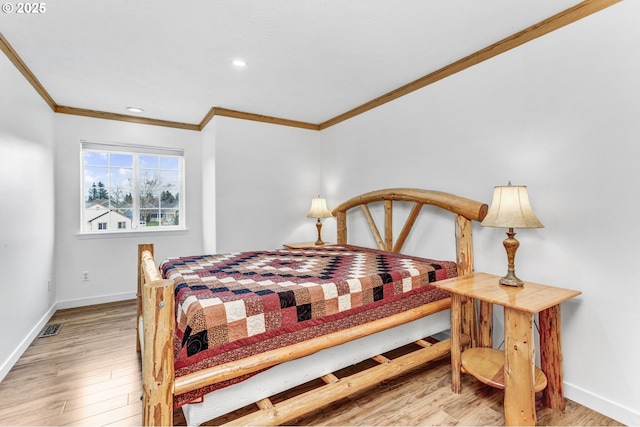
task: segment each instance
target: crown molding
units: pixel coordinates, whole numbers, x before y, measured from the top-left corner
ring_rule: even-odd
[[[565,26],[622,1],[623,0],[586,0],[576,5],[504,39],[416,80],[324,122],[319,125],[320,131],[387,103],[478,64]]]
[[[104,119],[198,131],[202,131],[215,116],[220,116],[320,131],[364,113],[473,66],[556,30],[618,3],[623,0],[585,0],[578,4],[487,47],[403,86],[321,123],[317,124],[227,109],[220,107],[212,107],[198,124],[185,123],[77,108],[58,105],[0,32],[0,48],[55,113],[67,114]]]
[[[255,121],[286,126],[319,131],[320,129],[320,125],[311,123],[263,115],[227,109],[219,107],[212,107],[200,124],[200,128],[204,129],[211,119],[215,116],[220,116],[246,120],[250,120]]]
[[[3,35],[4,34],[0,33],[0,48],[19,71],[34,88],[38,93],[50,107],[55,112],[56,103],[50,95],[20,57]]]
[[[193,124],[178,122],[156,119],[129,115],[106,112],[94,110],[71,107],[56,105],[54,111],[58,113],[95,118],[120,121],[141,124],[160,126],[168,127],[187,130],[200,131],[201,129],[198,124]]]
[[[199,131],[201,129],[199,125],[155,119],[114,113],[70,107],[58,105],[44,87],[27,66],[15,50],[0,32],[0,48],[14,65],[55,113],[58,113],[97,118],[152,125]]]

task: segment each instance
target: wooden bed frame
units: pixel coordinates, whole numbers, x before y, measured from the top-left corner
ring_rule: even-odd
[[[173,339],[175,328],[175,306],[172,281],[162,279],[153,256],[153,244],[141,244],[138,248],[139,269],[138,276],[138,318],[139,336],[137,348],[142,354],[143,382],[143,425],[173,425],[173,396],[224,380],[260,370],[399,325],[450,308],[451,298],[441,300],[392,316],[349,329],[316,338],[291,346],[254,355],[241,360],[216,366],[181,377],[174,378],[174,362]],[[364,213],[379,249],[399,253],[423,205],[431,205],[455,213],[456,262],[459,276],[473,273],[472,221],[482,221],[489,207],[485,204],[439,191],[399,188],[371,192],[353,198],[339,205],[333,212],[337,219],[337,244],[347,244],[347,226],[346,215],[349,210],[360,207]],[[257,411],[229,423],[235,425],[279,425],[300,416],[449,353],[452,343],[447,339],[433,345],[421,340],[419,350],[392,360],[379,356],[372,358],[380,364],[362,372],[340,379],[330,374],[322,378],[326,384],[317,389],[275,404],[267,398],[257,402]],[[463,345],[476,343],[477,327],[475,304],[463,303]],[[394,244],[392,225],[394,201],[414,203],[406,222]],[[380,202],[384,203],[384,235],[379,232],[368,205]]]

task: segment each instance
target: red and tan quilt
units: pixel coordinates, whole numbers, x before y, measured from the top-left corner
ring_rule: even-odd
[[[174,342],[176,376],[284,346],[395,314],[449,296],[429,283],[456,276],[456,262],[430,260],[371,249],[346,245],[313,248],[306,250],[278,250],[184,257],[166,260],[161,267],[164,277],[174,281],[176,302],[176,336]],[[174,398],[177,407],[211,391],[244,380],[246,376]]]

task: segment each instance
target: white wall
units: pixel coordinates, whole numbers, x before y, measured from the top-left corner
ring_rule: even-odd
[[[56,210],[55,214],[56,248],[55,254],[57,299],[59,308],[85,305],[134,298],[136,290],[136,260],[138,243],[156,243],[156,259],[183,254],[202,253],[202,227],[201,136],[199,132],[58,114],[55,118],[55,166]],[[97,236],[82,236],[78,234],[80,229],[80,209],[79,198],[81,194],[80,153],[80,143],[82,139],[98,142],[113,142],[179,148],[184,148],[185,155],[186,189],[185,223],[188,230],[171,232],[143,231],[125,235]],[[82,271],[89,271],[90,281],[82,281]]]
[[[54,226],[54,213],[55,207],[53,174],[53,112],[5,56],[0,54],[0,152],[0,198],[3,202],[3,207],[0,211],[0,269],[2,276],[0,287],[0,352],[0,379],[6,375],[12,366],[53,313],[54,293],[48,287],[48,281],[53,278]]]
[[[216,126],[213,122],[202,131],[201,154],[202,160],[201,164],[202,170],[202,175],[201,179],[202,185],[202,223],[203,245],[203,252],[209,254],[218,253],[217,249],[216,234],[216,178],[215,180],[216,168],[215,143],[216,137]]]
[[[320,186],[320,132],[221,117],[216,117],[213,124],[215,131],[215,188],[217,252],[281,248],[284,242],[315,241],[317,236],[314,221],[306,218],[312,198],[316,196]]]
[[[527,280],[580,290],[583,295],[561,306],[566,396],[627,424],[640,425],[640,366],[633,361],[640,349],[635,329],[640,323],[640,288],[634,273],[640,235],[635,214],[640,210],[638,193],[640,141],[640,2],[627,1],[414,93],[323,132],[323,181],[325,194],[334,202],[374,188],[400,186],[428,188],[452,192],[490,203],[493,185],[527,184],[533,206],[545,229],[517,230],[521,245],[516,258],[516,274]],[[476,270],[503,275],[506,271],[506,257],[501,243],[505,230],[475,227]],[[429,241],[425,243],[424,255],[431,255]],[[497,318],[496,328],[502,327],[502,318]]]

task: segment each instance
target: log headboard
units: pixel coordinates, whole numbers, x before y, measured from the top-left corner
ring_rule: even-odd
[[[420,211],[424,205],[431,205],[451,212],[456,215],[456,258],[459,275],[470,274],[473,270],[472,221],[482,221],[486,215],[489,206],[482,203],[444,192],[429,190],[405,188],[394,188],[374,191],[357,196],[346,201],[337,206],[332,212],[337,220],[337,244],[347,244],[347,228],[346,215],[349,210],[360,207],[363,211],[379,249],[389,251],[400,252],[413,225]],[[392,224],[394,201],[414,204],[403,228],[394,243]],[[380,233],[369,208],[369,204],[384,202],[384,236]]]

